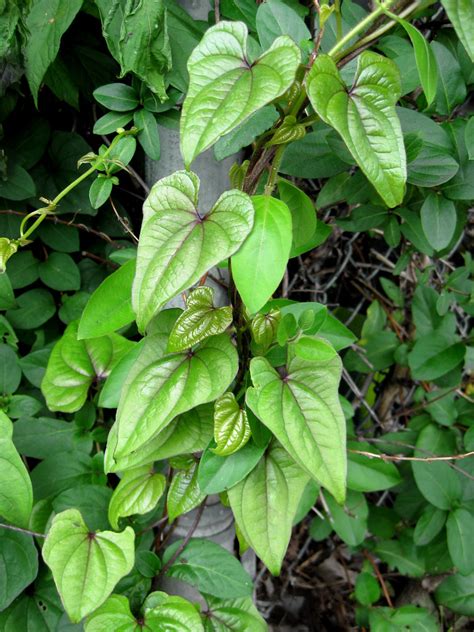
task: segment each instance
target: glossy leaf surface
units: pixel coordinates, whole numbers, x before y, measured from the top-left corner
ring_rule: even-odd
[[[205,340],[194,353],[171,354],[155,361],[153,355],[128,384],[124,392],[117,412],[116,433],[109,441],[110,458],[117,459],[129,455],[135,452],[161,431],[178,415],[198,405],[212,401],[224,392],[236,374],[238,362],[236,350],[227,334],[222,334]]]
[[[33,504],[33,495],[31,481],[25,465],[12,440],[13,426],[10,420],[4,413],[0,411],[0,515],[11,523],[20,527],[28,527],[29,519]]]
[[[254,387],[247,390],[247,403],[258,418],[268,427],[291,456],[309,475],[326,488],[341,502],[345,496],[346,465],[345,442],[345,421],[340,405],[337,391],[341,373],[341,362],[338,356],[327,361],[313,362],[294,357],[289,359],[283,378],[269,363],[265,358],[253,358],[250,367],[252,380]]]
[[[134,343],[116,334],[93,339],[77,340],[78,322],[74,321],[66,329],[61,339],[57,342],[52,351],[41,387],[48,406],[51,411],[74,412],[80,409],[86,400],[89,388],[96,378],[104,380],[118,361],[133,347]]]
[[[219,308],[214,307],[213,300],[214,290],[209,287],[203,286],[195,289],[189,295],[186,302],[186,309],[178,318],[170,334],[168,345],[168,351],[173,352],[183,351],[197,344],[208,337],[224,332],[232,324],[232,308],[228,306]]]
[[[403,200],[406,178],[406,159],[400,123],[395,111],[395,105],[400,95],[400,78],[398,69],[392,61],[377,54],[365,51],[359,56],[356,76],[352,88],[347,90],[334,61],[328,56],[319,54],[308,75],[307,82],[308,95],[314,108],[324,121],[336,129],[343,139],[347,147],[363,172],[389,207],[397,206]]]
[[[299,502],[310,477],[293,460],[284,449],[275,442],[269,448],[258,464],[246,478],[228,491],[229,500],[239,528],[247,541],[259,557],[274,575],[278,575],[290,540],[293,521]]]
[[[233,393],[226,393],[216,400],[214,412],[214,436],[217,446],[213,449],[214,453],[220,456],[227,456],[237,451],[245,445],[251,436],[251,432],[246,411],[239,406]]]
[[[248,30],[244,23],[222,21],[209,29],[188,60],[188,69],[190,77],[189,89],[183,105],[181,124],[181,151],[186,167],[190,165],[194,158],[262,107],[284,93],[293,82],[300,60],[300,52],[295,43],[287,36],[277,37],[269,50],[264,53],[253,63],[249,61],[247,49]]]
[[[132,304],[137,316],[139,329],[144,330],[154,315],[172,298],[195,283],[214,265],[230,256],[239,249],[252,227],[254,211],[250,198],[246,194],[235,190],[227,191],[221,196],[208,214],[198,210],[199,178],[191,172],[180,171],[157,182],[154,186],[144,206],[144,215],[138,248],[136,273],[132,294]]]
[[[134,563],[134,532],[129,526],[121,533],[106,531],[90,533],[79,511],[75,509],[69,509],[55,516],[52,523],[42,550],[43,559],[52,571],[54,580],[65,609],[72,622],[76,623],[100,606],[108,597],[119,580],[130,572]]]
[[[154,472],[153,468],[146,466],[126,471],[114,491],[109,505],[108,514],[110,523],[115,530],[119,530],[119,518],[130,516],[136,514],[144,514],[154,509],[165,489],[166,485],[166,479],[162,474]]]

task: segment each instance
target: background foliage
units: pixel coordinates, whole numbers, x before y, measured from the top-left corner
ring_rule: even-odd
[[[469,98],[473,80],[473,4],[467,0],[393,5],[396,19],[377,5],[377,18],[355,33],[367,10],[348,0],[330,6],[285,0],[224,0],[210,8],[208,22],[192,20],[175,2],[7,0],[0,3],[0,236],[0,262],[8,261],[0,280],[0,516],[0,630],[22,632],[129,629],[148,629],[264,630],[270,624],[306,622],[311,629],[347,629],[356,625],[374,630],[467,629],[474,614],[474,430],[472,316],[473,312],[472,203],[474,196],[474,127]],[[250,184],[255,215],[254,230],[231,264],[239,294],[253,318],[241,335],[255,357],[247,409],[226,388],[237,361],[226,331],[233,317],[229,308],[214,309],[212,293],[202,286],[188,297],[186,312],[162,311],[143,343],[139,335],[159,308],[239,247],[252,227],[245,194],[234,192],[241,230],[228,250],[204,252],[193,273],[160,298],[145,288],[131,295],[143,203],[150,192],[143,178],[145,157],[160,160],[160,129],[178,129],[180,119],[185,163],[211,145],[218,161],[242,149],[250,160],[249,172],[234,167],[231,178],[238,189],[255,166],[257,152],[279,162],[268,180],[261,170]],[[166,423],[181,415],[151,447],[124,442],[118,467],[103,458],[125,377],[136,360],[185,349],[199,343],[195,365],[204,358],[219,374],[208,393],[196,393],[191,406],[167,411]],[[323,491],[303,470],[318,447],[268,445],[270,428],[280,442],[285,424],[263,402],[257,379],[273,380],[289,341],[294,346],[296,366],[316,357],[326,363],[320,377],[314,368],[304,387],[318,391],[322,382],[335,391],[343,358],[340,398],[331,404],[340,427],[347,423],[347,453],[335,439],[321,461],[332,464],[319,478]],[[234,129],[226,133],[227,120],[217,112],[210,127],[200,109],[210,80],[206,74],[189,91],[188,56],[215,21],[236,33],[251,71],[278,53],[280,89],[275,91],[264,71],[244,116],[231,91],[220,107],[234,112]],[[255,584],[260,616],[252,603],[252,582],[238,561],[218,545],[201,539],[167,545],[177,519],[218,492],[236,516],[241,553],[249,543],[262,561]],[[156,590],[164,574],[193,584],[205,599],[202,618],[191,603]],[[301,101],[295,115],[285,112],[300,54],[304,64],[313,63],[305,86],[312,105]],[[45,206],[50,210],[37,230],[15,246],[24,216]],[[161,198],[154,188],[144,212],[144,227]],[[131,397],[121,414],[132,425],[138,400]],[[250,259],[261,230],[264,238],[257,269]],[[197,190],[199,183],[182,173],[173,184]],[[337,476],[347,455],[347,496]],[[130,446],[146,451],[130,470]],[[203,62],[195,52],[189,70],[197,76]],[[343,106],[334,110],[328,96],[343,94]],[[87,176],[63,198],[64,189],[86,171]],[[207,322],[201,339],[195,324]],[[406,153],[407,187],[401,168]],[[32,214],[26,230],[42,215]]]

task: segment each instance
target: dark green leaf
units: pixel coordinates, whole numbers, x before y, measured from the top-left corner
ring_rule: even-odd
[[[224,457],[216,455],[209,447],[204,453],[200,461],[198,476],[199,485],[203,492],[210,494],[218,493],[228,490],[245,478],[250,473],[260,460],[265,450],[266,445],[258,446],[251,439],[242,449],[229,456]]]
[[[64,291],[78,290],[80,287],[80,271],[73,259],[67,254],[59,252],[54,252],[49,255],[47,260],[39,265],[39,275],[42,282],[49,287],[55,290]]]
[[[22,329],[34,329],[39,327],[50,319],[54,315],[56,308],[52,295],[48,291],[41,289],[34,289],[24,293],[17,298],[17,308],[8,311],[7,316],[8,320],[15,328]]]
[[[0,558],[3,562],[0,566],[0,586],[3,588],[0,592],[0,611],[4,610],[26,587],[34,581],[38,572],[38,554],[32,537],[21,533],[2,529],[0,540]]]
[[[264,49],[269,48],[277,37],[281,35],[287,35],[292,38],[295,43],[299,45],[301,41],[311,39],[311,35],[302,18],[287,4],[280,0],[269,0],[259,6],[256,16],[256,27],[260,42]]]
[[[166,574],[171,577],[177,578],[196,587],[203,592],[223,599],[249,596],[252,591],[252,581],[240,564],[228,551],[212,541],[196,538],[189,541],[184,550],[173,563]],[[163,558],[164,565],[168,562],[183,542],[179,540],[166,549]]]
[[[93,96],[100,104],[107,108],[116,112],[125,112],[133,110],[139,106],[139,101],[137,93],[132,87],[122,83],[113,83],[102,86],[94,91]]]
[[[160,140],[158,126],[154,115],[145,109],[141,109],[134,113],[134,124],[139,130],[137,138],[143,149],[149,158],[153,160],[159,160],[160,156]]]
[[[35,102],[37,105],[38,92],[47,69],[54,60],[58,52],[62,36],[69,27],[82,5],[82,0],[72,0],[65,3],[60,0],[34,0],[26,20],[26,27],[29,33],[25,49],[26,75]]]

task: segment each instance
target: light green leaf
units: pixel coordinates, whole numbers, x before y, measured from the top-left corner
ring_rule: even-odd
[[[213,435],[213,404],[204,404],[184,413],[171,422],[167,427],[138,451],[122,458],[118,458],[116,462],[106,452],[106,467],[108,472],[113,472],[127,470],[131,468],[152,463],[157,460],[167,459],[179,455],[203,451],[208,445]],[[108,444],[112,446],[116,425],[111,430],[112,436]]]
[[[26,41],[25,56],[25,66],[27,79],[36,105],[37,105],[38,92],[46,72],[58,53],[61,39],[81,8],[84,0],[71,0],[67,2],[60,0],[34,0],[26,20],[26,27],[29,35]]]
[[[439,251],[448,246],[456,230],[457,218],[456,208],[454,203],[446,198],[441,194],[434,192],[430,192],[426,198],[421,209],[421,222],[424,233],[428,241],[435,251]]]
[[[474,531],[474,515],[466,509],[462,508],[457,508],[449,514],[446,525],[447,531],[447,540],[449,553],[454,564],[462,575],[468,575],[474,571],[474,548],[472,545],[472,539]]]
[[[31,481],[27,470],[12,440],[13,426],[10,419],[0,410],[0,515],[12,524],[22,527],[27,527],[33,504],[33,495]]]
[[[147,466],[142,466],[125,472],[118,485],[114,491],[109,506],[108,515],[110,523],[115,530],[119,530],[119,518],[130,516],[136,514],[145,514],[154,509],[164,492],[166,485],[166,478],[161,474],[154,471],[153,467]]]
[[[209,595],[204,595],[209,608],[209,611],[203,619],[205,632],[268,632],[268,627],[266,623],[260,615],[251,598],[246,598],[223,600],[215,598]]]
[[[113,188],[113,182],[111,178],[99,174],[92,183],[89,190],[89,198],[92,208],[97,209],[107,202],[108,198],[109,198]]]
[[[281,312],[277,309],[272,309],[266,314],[257,313],[251,323],[250,327],[252,334],[252,336],[256,344],[262,347],[264,351],[271,345],[275,338],[276,334],[281,318]]]
[[[117,330],[133,321],[135,316],[131,306],[131,291],[135,270],[135,260],[130,260],[106,278],[94,292],[88,302],[79,323],[78,334],[79,339],[99,337]]]
[[[409,37],[413,46],[417,68],[421,83],[426,99],[428,105],[431,104],[436,95],[438,75],[436,59],[428,41],[416,28],[404,19],[399,18],[397,22],[402,25]]]
[[[316,232],[317,226],[316,212],[313,204],[311,200],[306,194],[293,184],[286,180],[280,179],[278,183],[278,189],[280,198],[287,206],[291,212],[292,222],[292,244],[290,257],[295,257],[306,252],[309,243]]]
[[[187,168],[197,156],[259,109],[283,94],[291,85],[300,62],[300,53],[296,44],[287,36],[278,37],[268,51],[251,64],[247,52],[247,27],[244,23],[222,21],[207,30],[199,45],[194,49],[188,61],[190,80],[188,92],[183,105],[181,121],[181,152]]]
[[[212,451],[219,456],[227,456],[241,449],[248,441],[251,435],[251,431],[246,411],[239,406],[233,393],[226,393],[216,400],[214,412],[214,438],[217,445]]]
[[[225,391],[237,373],[238,363],[237,352],[228,335],[222,334],[208,339],[201,344],[195,352],[169,355],[157,360],[149,356],[148,361],[125,387],[117,413],[116,433],[108,443],[109,459],[115,460],[135,453],[157,435],[178,415],[198,405],[213,401]]]
[[[393,61],[372,52],[365,51],[359,56],[356,76],[352,88],[348,90],[341,78],[335,62],[328,55],[318,55],[307,77],[307,91],[312,105],[324,121],[336,129],[343,139],[347,147],[363,172],[389,207],[395,207],[401,203],[404,196],[406,177],[406,159],[401,128],[395,109],[395,105],[400,95],[400,78],[398,69]]]
[[[152,632],[204,632],[197,609],[189,601],[177,596],[172,596],[159,592],[155,592],[150,594],[145,602],[143,615],[139,617],[142,623],[138,623],[136,617],[132,614],[127,597],[115,594],[111,595],[104,604],[88,617],[85,623],[85,632],[109,632],[113,630],[117,632],[137,632],[139,628]],[[153,607],[147,607],[147,603],[157,604]]]
[[[144,330],[154,315],[172,298],[195,283],[214,265],[234,254],[239,248],[251,230],[254,213],[252,202],[246,194],[236,190],[227,191],[218,200],[208,215],[198,211],[199,178],[191,172],[180,171],[155,183],[144,206],[144,215],[137,255],[137,268],[132,294],[132,304],[137,315],[137,323],[140,330]]]
[[[263,358],[252,358],[250,368],[254,388],[247,389],[247,403],[254,413],[272,432],[297,463],[314,479],[329,490],[340,503],[345,499],[346,469],[345,432],[345,421],[338,397],[338,388],[341,372],[341,361],[338,355],[329,360],[318,362],[305,361],[297,357],[290,357],[283,377]]]
[[[301,336],[294,344],[294,351],[296,356],[304,360],[310,361],[321,362],[328,361],[337,356],[337,353],[332,345],[323,339],[322,338],[306,336]]]
[[[170,334],[168,345],[168,351],[173,352],[183,351],[197,344],[208,337],[222,333],[232,324],[232,307],[228,306],[217,308],[213,305],[214,290],[209,287],[203,286],[197,288],[190,293],[186,301],[186,307],[184,311],[178,318]]]
[[[225,599],[230,599],[249,596],[252,592],[253,587],[250,577],[233,555],[219,545],[209,540],[192,538],[167,571],[166,575],[177,578],[198,588],[201,592]],[[162,560],[165,565],[174,555],[183,542],[179,540],[166,549]]]
[[[119,580],[131,571],[134,563],[134,531],[128,526],[121,534],[108,531],[89,532],[80,512],[70,508],[54,517],[42,550],[43,559],[52,571],[54,580],[66,612],[73,623],[77,623],[101,605],[108,597]]]
[[[257,11],[256,20],[256,26],[259,39],[262,47],[268,48],[278,36],[285,35],[289,35],[296,44],[300,44],[302,41],[311,39],[311,35],[303,20],[294,9],[284,2],[280,0],[267,0],[267,2],[260,4]]]
[[[217,160],[221,160],[236,153],[241,149],[250,145],[254,142],[256,138],[272,127],[279,117],[278,112],[274,106],[270,105],[262,108],[249,117],[246,121],[238,126],[229,133],[219,139],[214,146],[214,153]]]
[[[272,573],[278,575],[290,540],[293,521],[301,497],[309,479],[308,475],[295,463],[283,448],[274,441],[258,464],[246,478],[228,491],[230,504],[239,528],[245,539]]]
[[[28,586],[33,582],[37,575],[38,571],[38,554],[32,537],[28,535],[9,530],[2,529],[0,540],[0,560],[2,561],[0,565],[0,612],[7,608],[14,599]]]
[[[234,281],[244,303],[251,313],[257,312],[269,299],[280,283],[284,275],[290,253],[292,238],[292,225],[291,214],[287,206],[281,201],[266,195],[259,195],[252,198],[255,211],[254,225],[243,245],[233,257],[231,262]]]
[[[168,515],[170,524],[179,516],[190,511],[199,505],[207,495],[201,491],[198,481],[198,472],[197,463],[194,463],[189,469],[177,471],[172,480],[168,491],[167,502]]]
[[[118,361],[136,344],[116,334],[85,340],[77,340],[78,321],[74,321],[68,325],[62,337],[56,344],[51,353],[41,387],[44,396],[51,411],[74,412],[80,409],[86,400],[89,389],[94,379],[105,379]]]
[[[0,239],[0,274],[3,276],[6,269],[6,265],[11,256],[15,254],[18,249],[18,245],[11,240],[2,236]],[[14,307],[14,301],[12,306],[11,304],[10,307]]]
[[[471,0],[442,0],[441,2],[459,38],[471,59],[474,63],[474,6]]]

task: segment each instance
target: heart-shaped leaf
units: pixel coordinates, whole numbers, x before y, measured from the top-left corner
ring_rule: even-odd
[[[2,529],[0,540],[0,611],[6,609],[14,599],[20,595],[35,579],[38,573],[38,554],[32,536],[22,533],[5,529]],[[11,628],[16,632],[16,628]]]
[[[287,36],[279,36],[267,51],[251,64],[248,58],[247,47],[248,30],[244,23],[222,21],[206,31],[205,35],[188,60],[188,68],[190,79],[189,89],[183,105],[181,121],[181,151],[186,167],[197,156],[259,109],[283,94],[293,83],[300,60],[299,47]]]
[[[266,195],[259,195],[252,198],[255,210],[255,221],[251,232],[242,247],[232,258],[232,273],[237,288],[246,306],[252,314],[257,312],[269,299],[280,283],[284,275],[290,253],[292,238],[292,225],[291,214],[287,206],[281,201]]]
[[[122,396],[117,413],[116,432],[109,438],[107,450],[112,452],[107,457],[107,462],[129,455],[140,449],[151,439],[165,428],[176,416],[193,408],[198,405],[213,401],[225,391],[237,373],[238,363],[237,352],[228,335],[222,334],[206,340],[193,352],[168,355],[156,361],[150,353],[148,361],[127,385]]]
[[[165,489],[166,485],[166,479],[161,473],[155,473],[152,467],[146,465],[125,472],[118,485],[114,491],[109,504],[108,515],[110,523],[115,530],[119,530],[119,518],[129,516],[136,514],[144,514],[154,509]]]
[[[474,6],[471,0],[442,0],[442,4],[459,38],[471,59],[474,63]]]
[[[359,56],[356,75],[353,85],[349,91],[341,77],[333,59],[327,55],[318,55],[307,77],[307,90],[311,103],[324,122],[330,125],[340,134],[349,150],[363,172],[389,207],[395,207],[401,203],[404,196],[406,177],[406,157],[400,123],[395,110],[395,105],[401,93],[399,71],[393,61],[375,53],[365,51]]]
[[[251,598],[228,599],[224,600],[213,597],[209,595],[204,595],[210,611],[206,612],[205,627],[206,632],[224,632],[224,630],[231,630],[237,632],[268,632],[268,627],[265,621],[260,615]]]
[[[145,602],[144,613],[139,617],[140,621],[132,614],[127,597],[115,594],[111,595],[108,600],[88,618],[85,624],[85,632],[103,632],[108,631],[135,632],[139,629],[151,632],[161,632],[168,630],[175,632],[204,632],[198,611],[189,601],[177,596],[172,596],[159,592],[155,592],[150,594]],[[155,606],[146,608],[148,603]]]
[[[78,321],[74,321],[68,325],[62,337],[56,344],[52,350],[41,386],[42,392],[51,411],[74,412],[80,409],[86,400],[89,388],[95,379],[104,379],[118,362],[136,344],[116,334],[85,340],[77,340]]]
[[[201,286],[191,292],[186,301],[186,309],[178,318],[170,334],[168,345],[168,352],[178,352],[190,348],[208,337],[222,333],[232,324],[232,307],[228,306],[218,308],[214,307],[213,300],[214,291],[211,287]]]
[[[249,367],[254,387],[247,390],[247,403],[254,413],[272,432],[296,462],[314,479],[329,490],[340,503],[344,500],[346,476],[345,421],[338,396],[338,389],[341,373],[341,361],[338,355],[326,361],[309,361],[296,357],[292,357],[291,350],[286,369],[282,375],[274,369],[264,357],[253,358]]]
[[[148,465],[155,461],[169,458],[179,455],[203,451],[208,445],[213,435],[213,404],[204,404],[186,412],[176,418],[162,431],[156,436],[145,444],[140,450],[124,457],[119,457],[115,462],[109,449],[106,453],[105,468],[107,472],[113,472],[124,471],[142,465]],[[109,435],[109,446],[114,444],[117,426],[113,426]]]
[[[240,407],[235,398],[234,393],[226,393],[216,400],[214,412],[214,436],[217,446],[212,451],[219,456],[227,456],[237,451],[245,445],[251,436],[251,432],[246,411]]]
[[[10,420],[1,410],[0,412],[0,515],[11,523],[21,527],[27,527],[28,525],[33,503],[33,495],[31,481],[27,470],[12,440],[13,426]]]
[[[137,255],[137,267],[132,293],[132,304],[136,313],[139,329],[143,331],[156,313],[172,298],[195,283],[214,265],[234,254],[240,247],[252,228],[254,212],[251,200],[245,193],[235,190],[226,191],[207,215],[198,211],[199,178],[192,172],[179,171],[157,182],[152,189],[144,206],[144,215]]]
[[[119,580],[130,572],[134,563],[134,531],[128,526],[121,534],[108,531],[89,532],[80,512],[75,509],[68,509],[55,516],[53,520],[42,550],[43,559],[52,571],[54,580],[65,609],[72,622],[76,623],[100,606],[108,597]]]
[[[307,473],[301,469],[277,442],[273,442],[259,463],[246,478],[228,491],[230,504],[239,528],[245,539],[272,573],[278,576],[291,535],[293,521],[301,497],[309,479]]]

